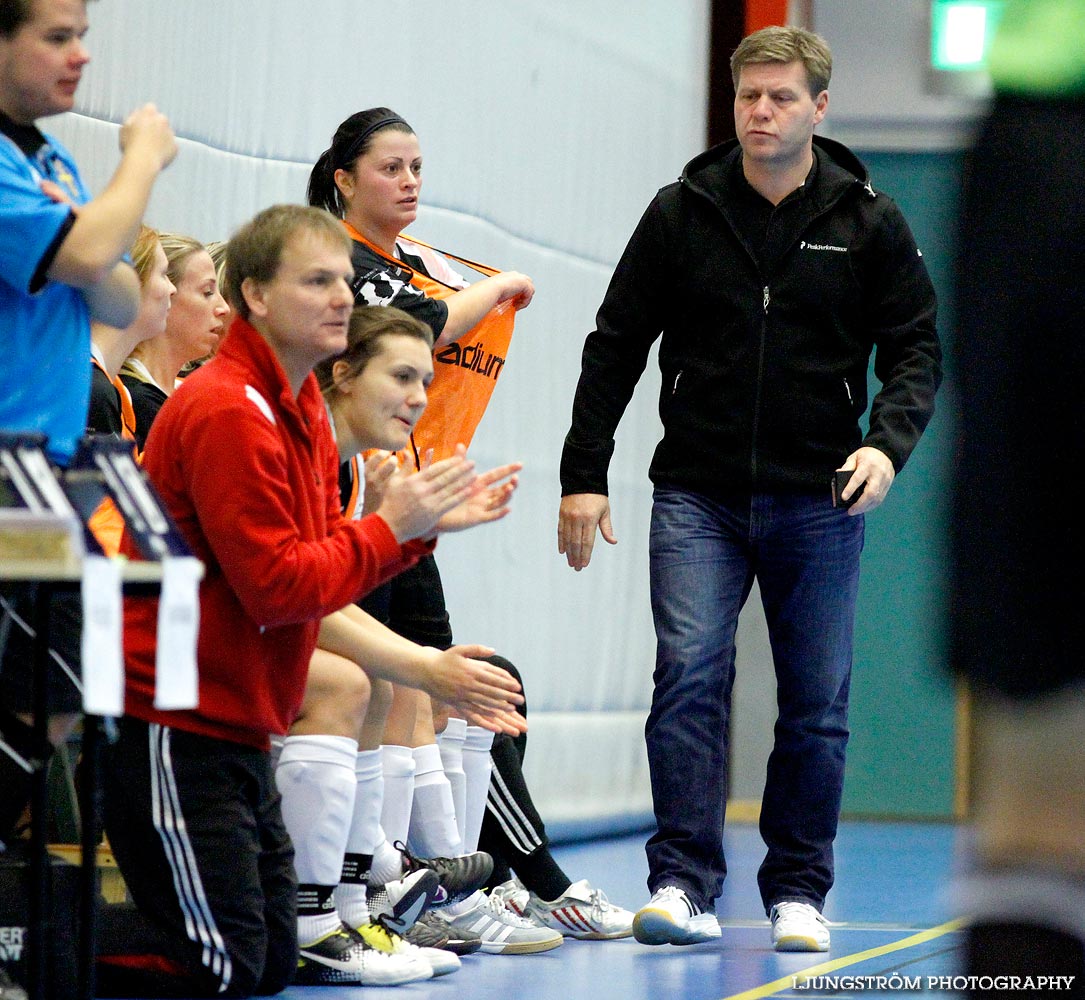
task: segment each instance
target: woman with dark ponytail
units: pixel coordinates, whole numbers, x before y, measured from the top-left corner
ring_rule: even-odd
[[[632,916],[583,880],[574,884],[553,859],[542,820],[533,804],[521,770],[524,742],[490,734],[461,720],[437,721],[426,694],[398,687],[384,732],[384,805],[381,822],[388,843],[408,840],[412,851],[425,857],[467,857],[480,848],[494,857],[490,886],[500,886],[488,897],[478,892],[442,908],[428,927],[444,934],[481,936],[483,951],[540,952],[559,945],[564,935],[605,938],[630,935]],[[373,108],[353,114],[341,124],[310,174],[308,202],[341,218],[352,239],[355,305],[395,306],[432,327],[436,374],[428,390],[429,403],[412,439],[414,461],[423,460],[431,447],[440,459],[454,443],[467,444],[504,362],[514,312],[528,305],[535,290],[529,277],[516,272],[499,272],[455,258],[487,276],[469,285],[443,254],[402,233],[417,217],[423,160],[417,135],[404,119],[389,108]],[[448,649],[453,639],[438,566],[431,555],[361,602],[364,610],[419,645]],[[570,905],[592,915],[591,921],[572,930],[553,914]],[[381,880],[400,876],[399,858],[373,856]],[[495,655],[488,660],[520,678],[510,661]],[[407,938],[423,945],[426,927],[420,926]],[[372,458],[364,469],[368,479],[376,466]],[[361,462],[348,463],[360,477]],[[444,728],[438,745],[434,730]]]
[[[457,341],[495,307],[507,301],[518,310],[528,306],[535,290],[530,278],[515,271],[501,272],[470,285],[448,265],[443,256],[401,237],[402,231],[416,219],[421,185],[422,158],[418,138],[404,119],[388,108],[374,108],[351,115],[336,130],[330,147],[320,156],[311,173],[308,188],[308,204],[326,209],[343,220],[354,241],[356,305],[395,305],[431,326],[436,339],[435,350]],[[439,298],[410,283],[411,269],[453,288],[453,294]]]

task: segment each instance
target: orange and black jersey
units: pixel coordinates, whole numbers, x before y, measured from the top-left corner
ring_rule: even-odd
[[[421,259],[402,252],[403,267],[377,252],[367,244],[354,239],[352,243],[352,263],[356,274],[351,284],[357,306],[392,306],[401,309],[429,326],[436,337],[440,336],[447,320],[448,308],[446,303],[425,293],[422,289],[410,283],[414,271],[428,274]]]

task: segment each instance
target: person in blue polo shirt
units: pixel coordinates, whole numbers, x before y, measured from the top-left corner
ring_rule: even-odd
[[[150,104],[133,111],[120,130],[121,161],[105,190],[91,201],[69,152],[37,128],[36,120],[70,110],[89,55],[82,41],[88,25],[84,0],[5,0],[0,5],[0,325],[4,353],[0,368],[0,430],[44,432],[50,459],[66,465],[86,425],[90,386],[90,319],[121,327],[131,324],[139,306],[139,281],[124,255],[137,234],[155,179],[176,155],[176,141],[167,119]],[[25,618],[29,598],[24,588],[0,589],[0,739],[29,761],[47,758],[51,748],[35,746],[29,726],[31,661],[29,641],[13,614]],[[0,754],[0,844],[9,839],[26,803],[30,776],[6,754]],[[78,601],[60,600],[53,605],[51,625],[54,649],[77,670],[80,634]],[[70,732],[80,706],[75,687],[61,676],[50,680],[50,740],[54,746]]]
[[[82,43],[87,24],[84,0],[17,0],[0,8],[0,322],[5,331],[5,359],[0,371],[0,429],[44,431],[51,458],[66,463],[84,429],[89,395],[89,326],[91,317],[121,328],[133,321],[139,302],[138,278],[123,256],[138,231],[155,178],[176,154],[175,140],[167,119],[150,104],[135,111],[120,130],[121,162],[102,196],[90,201],[70,153],[36,127],[35,120],[72,109],[77,84],[90,57]]]

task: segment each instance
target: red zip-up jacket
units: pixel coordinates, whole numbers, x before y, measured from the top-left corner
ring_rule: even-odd
[[[236,318],[214,361],[187,377],[157,415],[146,444],[144,467],[195,556],[207,567],[200,588],[200,623],[198,643],[199,707],[189,711],[161,711],[153,707],[157,598],[125,599],[126,713],[140,719],[266,749],[269,734],[286,732],[298,712],[321,618],[350,604],[433,549],[433,543],[413,542],[401,546],[380,516],[348,521],[340,515],[337,453],[317,383],[311,374],[296,399],[274,354],[255,328]]]

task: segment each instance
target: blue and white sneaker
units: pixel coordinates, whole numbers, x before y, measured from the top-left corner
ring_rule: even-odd
[[[632,925],[633,935],[638,942],[650,945],[672,944],[677,945],[687,945],[717,939],[721,936],[720,926],[714,913],[702,912],[689,898],[685,891],[675,886],[667,885],[656,890],[649,903],[635,914]]]
[[[387,882],[382,885],[369,887],[367,893],[369,908],[374,919],[381,917],[388,928],[400,935],[406,934],[423,913],[433,904],[440,887],[438,876],[427,868],[420,868],[399,879]]]

